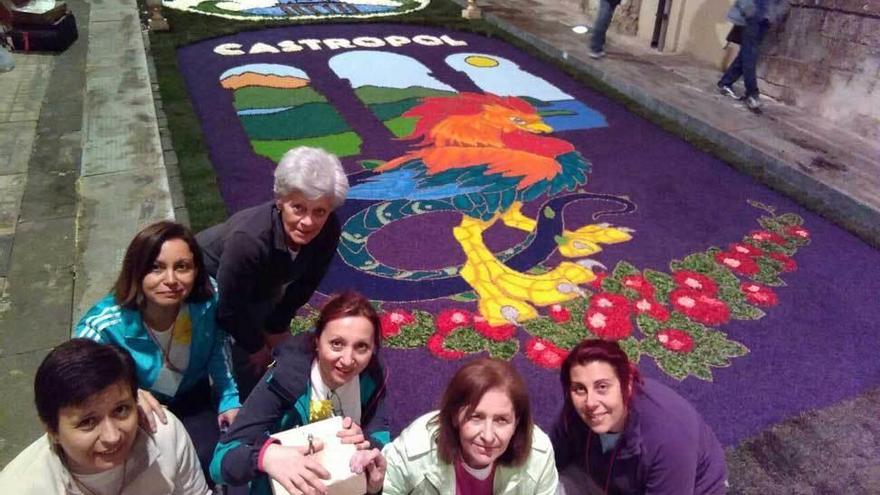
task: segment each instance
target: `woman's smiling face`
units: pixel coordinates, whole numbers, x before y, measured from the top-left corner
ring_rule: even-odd
[[[479,403],[469,413],[465,407],[459,413],[458,420],[459,440],[463,461],[472,468],[479,469],[486,467],[492,464],[505,453],[516,430],[517,420],[513,404],[507,392],[499,387],[488,390],[482,397]]]
[[[317,341],[317,356],[320,374],[326,385],[331,389],[335,389],[349,381],[363,371],[369,363],[375,348],[374,336],[375,332],[371,321],[363,316],[349,316],[328,321]]]
[[[138,432],[138,415],[136,401],[125,382],[119,381],[88,398],[82,404],[62,407],[59,411],[58,431],[50,434],[51,439],[61,447],[71,470],[81,474],[92,474],[108,470],[124,463],[129,454]]]
[[[572,366],[570,371],[571,383],[569,391],[573,405],[579,416],[592,431],[598,434],[622,432],[625,425],[627,413],[622,387],[613,367],[605,361],[593,361],[586,364]]]

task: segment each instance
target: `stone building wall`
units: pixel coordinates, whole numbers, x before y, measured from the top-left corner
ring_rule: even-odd
[[[790,0],[792,7],[785,22],[771,30],[766,39],[758,76],[768,83],[761,86],[763,91],[790,104],[813,109],[822,117],[837,123],[869,140],[880,140],[880,0]]]

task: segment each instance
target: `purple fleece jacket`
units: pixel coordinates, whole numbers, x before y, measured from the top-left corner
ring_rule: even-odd
[[[632,401],[624,430],[615,448],[603,453],[599,436],[591,432],[575,411],[562,412],[551,434],[557,467],[560,471],[573,463],[583,468],[596,484],[610,494],[641,494],[696,495],[725,493],[727,476],[724,452],[714,433],[691,404],[667,386],[650,379],[645,379],[645,383],[637,389]]]

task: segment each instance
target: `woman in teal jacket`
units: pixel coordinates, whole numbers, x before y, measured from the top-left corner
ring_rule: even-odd
[[[371,446],[382,447],[390,441],[389,427],[384,407],[386,377],[378,355],[381,341],[380,320],[370,302],[356,292],[347,292],[332,297],[324,304],[313,331],[294,336],[275,350],[273,363],[249,396],[236,422],[218,443],[211,467],[211,474],[215,482],[231,485],[250,484],[250,494],[270,494],[269,478],[275,479],[291,493],[323,493],[326,489],[320,479],[327,479],[328,472],[302,448],[281,446],[270,434],[337,416],[343,417],[343,430],[338,433],[344,443],[355,444],[359,451],[367,451]]]
[[[149,225],[137,234],[128,247],[113,292],[101,300],[85,314],[75,328],[74,336],[117,345],[129,351],[137,366],[138,404],[150,429],[156,432],[156,418],[165,423],[166,419],[160,403],[166,405],[183,423],[192,439],[206,474],[219,434],[219,428],[234,421],[240,406],[238,390],[233,376],[226,333],[216,325],[217,295],[212,281],[203,268],[202,254],[191,232],[183,225],[168,220]]]

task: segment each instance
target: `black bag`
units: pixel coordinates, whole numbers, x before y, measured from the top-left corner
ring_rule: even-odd
[[[67,13],[52,25],[16,25],[8,34],[14,49],[21,52],[61,52],[67,49],[78,37],[78,33],[75,18],[72,13]]]
[[[726,38],[727,43],[733,43],[738,45],[742,45],[742,38],[743,26],[737,25],[733,25],[731,29]]]

